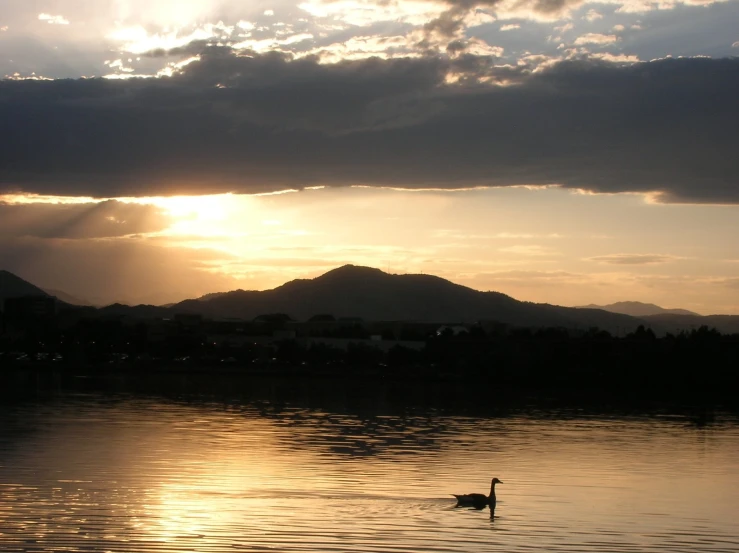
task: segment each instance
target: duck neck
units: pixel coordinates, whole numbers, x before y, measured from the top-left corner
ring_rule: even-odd
[[[489,495],[489,499],[495,499],[495,484],[497,484],[493,481],[491,484],[490,494]]]

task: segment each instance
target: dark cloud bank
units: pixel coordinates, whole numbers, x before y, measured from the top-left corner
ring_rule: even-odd
[[[739,59],[669,59],[627,66],[594,60],[563,61],[533,74],[525,67],[496,67],[492,58],[467,55],[388,60],[372,59],[323,66],[312,59],[292,60],[276,53],[238,57],[223,48],[209,50],[181,74],[166,79],[128,80],[2,81],[0,90],[0,190],[103,197],[178,193],[257,192],[310,186],[359,184],[413,188],[554,184],[603,192],[662,191],[665,201],[739,203]],[[450,73],[460,78],[455,84],[446,83]]]

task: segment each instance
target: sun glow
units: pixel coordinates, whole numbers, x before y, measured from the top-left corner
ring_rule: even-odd
[[[166,50],[184,46],[194,41],[205,41],[220,38],[228,38],[235,29],[219,22],[215,24],[209,23],[198,27],[186,28],[176,28],[156,33],[152,33],[141,25],[116,28],[107,34],[108,39],[121,45],[121,49],[132,54],[141,54],[159,49]]]
[[[124,201],[139,201],[161,207],[167,211],[170,216],[183,218],[194,217],[200,220],[206,220],[213,221],[222,220],[226,217],[228,204],[232,198],[231,194],[223,195],[201,196],[188,196],[154,197],[140,199],[127,199]]]
[[[122,202],[153,205],[161,208],[166,214],[174,219],[174,223],[163,233],[167,235],[181,235],[207,237],[220,236],[228,237],[238,235],[243,233],[242,223],[250,218],[250,204],[241,197],[238,202],[232,194],[204,196],[183,196],[136,198],[120,198]]]
[[[105,200],[90,197],[76,196],[60,196],[33,194],[0,194],[0,204],[16,205],[27,204],[74,204],[97,203]]]

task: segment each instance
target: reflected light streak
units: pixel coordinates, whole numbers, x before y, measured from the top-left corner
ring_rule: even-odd
[[[739,434],[733,418],[706,429],[686,428],[684,417],[631,415],[627,418],[569,411],[499,417],[441,415],[429,408],[393,414],[396,404],[368,396],[349,410],[338,395],[339,409],[284,407],[283,396],[265,387],[253,404],[233,403],[232,396],[222,395],[225,403],[192,401],[189,405],[141,398],[110,402],[59,401],[22,421],[35,430],[2,453],[10,458],[4,490],[14,506],[0,520],[10,531],[2,536],[14,549],[57,550],[85,536],[92,551],[335,551],[432,550],[431,543],[447,540],[445,550],[483,551],[491,536],[485,513],[454,510],[450,492],[479,489],[495,468],[507,483],[500,489],[498,519],[504,532],[496,532],[496,546],[505,551],[593,551],[593,544],[616,542],[613,552],[665,552],[707,546],[700,550],[729,551],[736,543],[732,513],[737,511],[735,458],[739,450]],[[24,411],[10,419],[12,429],[19,427]],[[58,489],[49,501],[46,482]]]

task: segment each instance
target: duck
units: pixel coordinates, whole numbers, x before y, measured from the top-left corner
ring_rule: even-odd
[[[461,495],[456,494],[452,494],[457,500],[457,507],[466,506],[478,509],[482,509],[487,505],[491,511],[494,511],[496,504],[495,485],[504,483],[496,477],[492,479],[490,493],[488,496],[480,493],[465,494]]]

